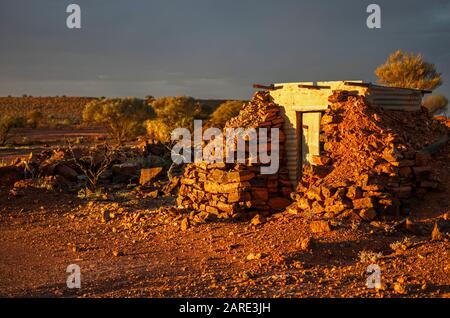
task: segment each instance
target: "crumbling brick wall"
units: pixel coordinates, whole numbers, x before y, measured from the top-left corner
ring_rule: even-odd
[[[338,217],[357,217],[369,221],[379,216],[397,215],[408,206],[412,197],[422,198],[427,191],[438,187],[439,177],[432,174],[432,157],[422,149],[447,135],[446,127],[430,117],[426,111],[414,112],[387,111],[370,106],[363,97],[344,91],[335,91],[329,99],[330,106],[323,116],[321,122],[321,143],[323,147],[322,155],[314,158],[315,166],[306,166],[296,192],[292,196],[296,202],[288,208],[292,213],[306,213],[312,216],[331,218]]]
[[[280,114],[280,107],[273,103],[269,93],[261,91],[256,93],[251,101],[245,105],[237,117],[233,118],[226,124],[226,128],[267,128],[270,137],[270,130],[274,128],[280,128],[279,148],[280,160],[280,168],[277,173],[268,175],[261,174],[261,169],[264,165],[258,162],[242,164],[236,163],[196,163],[187,165],[182,179],[177,202],[179,206],[208,214],[213,214],[220,218],[246,218],[251,217],[256,213],[267,214],[282,210],[292,202],[288,199],[292,189],[285,166],[284,142],[285,138],[281,129],[285,121]],[[269,148],[273,146],[269,137]]]

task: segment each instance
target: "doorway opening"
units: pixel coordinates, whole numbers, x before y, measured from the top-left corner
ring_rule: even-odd
[[[296,127],[297,141],[297,180],[299,181],[302,176],[303,166],[307,164],[313,165],[313,156],[320,156],[320,125],[322,113],[320,112],[296,112],[297,123]]]

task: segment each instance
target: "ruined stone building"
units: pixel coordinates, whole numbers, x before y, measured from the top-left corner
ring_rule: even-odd
[[[228,127],[254,127],[281,128],[280,139],[280,169],[275,175],[262,175],[258,172],[261,165],[225,164],[191,164],[186,169],[178,199],[179,205],[223,217],[237,217],[259,213],[272,213],[286,208],[293,201],[288,210],[294,213],[305,213],[319,217],[341,217],[356,216],[369,221],[379,216],[397,215],[407,208],[411,198],[421,198],[428,191],[439,187],[439,177],[434,175],[432,170],[430,149],[448,138],[448,129],[430,116],[421,106],[422,98],[427,91],[403,88],[386,87],[360,81],[281,83],[268,86],[255,86],[265,90],[257,92],[251,101],[245,105],[238,116],[229,121]]]

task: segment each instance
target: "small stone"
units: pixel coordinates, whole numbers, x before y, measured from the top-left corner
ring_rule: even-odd
[[[251,273],[247,272],[242,272],[241,275],[241,277],[245,280],[251,279],[252,277]]]
[[[164,168],[158,167],[155,168],[141,169],[140,180],[140,184],[143,185],[149,184],[151,182],[158,178],[161,173],[162,173],[163,169]]]
[[[266,222],[266,218],[263,216],[259,214],[257,214],[251,221],[251,225],[253,226],[257,226],[262,224]]]
[[[319,221],[313,221],[310,225],[310,229],[312,233],[319,233],[328,232],[332,231],[332,229],[329,221],[321,220]]]
[[[425,280],[422,282],[421,289],[423,290],[427,290],[428,286],[426,281]]]
[[[184,218],[181,223],[181,229],[182,231],[186,231],[189,227],[190,229],[190,223],[188,218]]]
[[[251,253],[247,255],[246,260],[250,261],[254,260],[258,260],[262,258],[262,254],[261,253],[253,254],[255,253]]]
[[[118,257],[122,256],[125,254],[121,251],[115,250],[112,252],[113,256]]]
[[[299,246],[302,251],[308,251],[312,250],[315,243],[313,238],[309,237],[308,237],[301,240]]]
[[[443,238],[443,236],[441,232],[437,223],[435,223],[434,228],[431,235],[431,240],[434,241],[441,241]]]
[[[298,261],[294,261],[292,264],[292,268],[293,267],[297,269],[304,269],[304,264],[302,262]]]
[[[153,190],[155,191],[152,191],[148,193],[147,193],[143,196],[146,198],[156,199],[158,197],[159,193],[159,191],[157,190]]]
[[[77,181],[78,177],[78,173],[73,169],[67,166],[63,165],[57,165],[55,169],[55,173],[71,181]]]
[[[398,282],[394,283],[393,288],[395,292],[396,293],[401,295],[405,295],[407,294],[407,290],[405,282],[401,281],[396,281]]]
[[[107,209],[102,209],[102,222],[105,223],[109,222],[111,218],[110,215],[110,211]]]
[[[371,221],[376,218],[377,214],[375,209],[371,208],[367,209],[365,209],[361,210],[359,214],[362,219],[366,221]]]
[[[272,198],[268,200],[268,205],[273,209],[277,211],[279,211],[283,210],[291,204],[291,201],[287,199],[279,197],[275,197],[277,198]]]

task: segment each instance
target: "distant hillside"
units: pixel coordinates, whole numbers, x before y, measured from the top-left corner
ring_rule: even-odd
[[[58,119],[65,119],[80,120],[82,117],[82,112],[86,103],[96,98],[86,97],[58,97],[60,96],[52,97],[35,97],[28,96],[24,97],[0,97],[0,113],[13,116],[25,116],[30,111],[36,110],[42,113],[46,117],[51,116]]]
[[[0,97],[0,113],[13,116],[25,116],[28,112],[36,110],[42,113],[46,117],[50,116],[56,119],[69,119],[77,121],[81,120],[84,107],[88,102],[97,98],[89,97],[66,97],[62,96],[50,97],[39,97],[26,96],[22,97]],[[220,99],[197,99],[197,101],[201,103],[205,112],[210,114],[221,104],[228,100]]]

